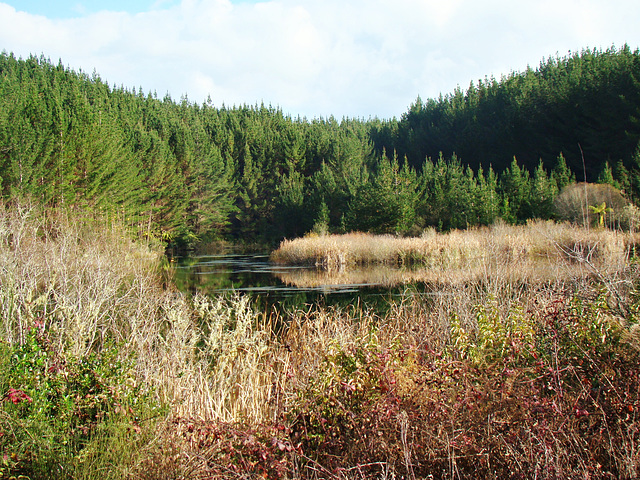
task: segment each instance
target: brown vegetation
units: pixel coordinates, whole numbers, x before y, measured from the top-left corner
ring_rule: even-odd
[[[87,355],[117,344],[119,358],[135,358],[131,376],[122,382],[140,385],[160,408],[139,418],[124,415],[125,429],[100,436],[100,429],[69,458],[64,470],[76,478],[260,478],[631,478],[640,475],[640,362],[636,266],[624,255],[630,239],[614,232],[575,231],[551,224],[536,225],[543,233],[533,239],[526,228],[496,227],[466,235],[461,232],[422,240],[442,265],[492,246],[498,273],[511,270],[531,255],[548,254],[565,263],[578,261],[587,266],[585,275],[535,283],[494,275],[440,284],[439,295],[417,296],[409,291],[382,316],[363,307],[294,311],[276,319],[254,311],[247,298],[188,298],[163,281],[157,249],[129,241],[126,232],[99,219],[39,212],[35,209],[0,209],[0,312],[5,345],[21,345],[32,326],[40,329],[61,356]],[[0,477],[25,472],[33,477],[34,456],[23,405],[4,400],[0,405],[0,447],[9,460]],[[27,392],[29,385],[11,385],[3,370],[0,387]],[[553,237],[552,245],[537,243]],[[459,245],[446,253],[444,246]]]
[[[621,192],[609,184],[575,183],[565,187],[559,195],[554,199],[554,208],[559,219],[581,225],[597,225],[601,222],[611,228],[622,228],[633,231],[637,230],[639,217],[638,208],[625,198]],[[605,206],[600,214],[593,209],[599,206]]]
[[[483,227],[438,234],[433,230],[426,230],[421,237],[401,237],[360,233],[351,233],[342,235],[312,236],[283,241],[270,257],[274,263],[312,265],[319,266],[329,270],[339,270],[356,265],[396,265],[421,266],[444,271],[446,277],[453,270],[462,269],[485,268],[490,265],[517,265],[527,261],[549,260],[553,262],[600,261],[599,267],[617,269],[627,260],[629,249],[637,243],[637,235],[606,229],[593,229],[545,221],[533,221],[525,225],[515,226],[499,223],[489,227]]]

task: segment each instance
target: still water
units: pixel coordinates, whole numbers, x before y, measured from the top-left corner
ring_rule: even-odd
[[[324,305],[347,305],[356,302],[371,306],[379,306],[390,299],[404,295],[410,287],[413,295],[420,294],[415,285],[408,286],[410,279],[399,269],[384,267],[328,272],[315,267],[278,265],[270,262],[268,253],[254,253],[250,254],[224,254],[189,257],[177,259],[176,263],[175,284],[183,291],[192,293],[201,292],[209,295],[226,294],[237,292],[252,296],[261,307],[302,307],[309,304]]]

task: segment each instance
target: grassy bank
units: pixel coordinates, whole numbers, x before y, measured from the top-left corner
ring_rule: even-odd
[[[588,276],[525,284],[499,275],[440,284],[439,294],[426,297],[407,293],[382,316],[357,306],[346,309],[311,308],[276,318],[254,311],[246,298],[186,297],[173,289],[158,246],[133,242],[125,230],[102,219],[77,213],[43,212],[34,207],[0,208],[0,387],[3,397],[0,407],[0,478],[140,478],[145,479],[212,478],[630,478],[640,475],[640,333],[636,319],[638,277],[635,264],[617,253],[629,239],[604,241],[605,233],[592,243],[573,237],[564,245],[594,268]],[[504,252],[495,261],[512,269],[512,254],[498,247],[499,234],[486,231],[497,252]],[[526,230],[511,230],[513,250],[528,245]],[[271,329],[275,323],[287,325],[276,336]],[[595,259],[612,260],[601,270]]]
[[[250,309],[247,299],[186,298],[170,285],[160,245],[133,242],[128,231],[101,218],[77,212],[45,212],[36,207],[4,207],[0,208],[0,362],[0,388],[4,396],[0,413],[0,443],[5,460],[0,472],[0,478],[23,474],[31,478],[135,478],[142,463],[153,472],[156,467],[146,463],[162,445],[156,433],[172,418],[205,418],[220,421],[262,421],[267,415],[273,377],[279,366],[268,347],[269,328],[259,328],[258,315]]]
[[[275,263],[311,265],[340,270],[350,266],[379,264],[421,266],[446,270],[486,265],[490,262],[506,263],[542,259],[578,261],[603,259],[602,265],[614,262],[617,269],[626,259],[630,247],[634,246],[638,239],[637,235],[604,229],[592,229],[544,221],[533,221],[526,225],[516,226],[502,224],[466,230],[456,230],[443,234],[438,234],[433,230],[428,230],[420,237],[401,237],[355,233],[340,235],[312,236],[283,241],[271,257]]]

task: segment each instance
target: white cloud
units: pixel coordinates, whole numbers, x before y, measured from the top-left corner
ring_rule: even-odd
[[[609,0],[543,0],[539,2],[516,2],[505,0],[349,0],[279,0],[233,3],[228,0],[185,0],[172,6],[158,0],[150,11],[135,14],[103,11],[72,19],[55,20],[19,12],[0,2],[0,47],[17,55],[42,54],[77,69],[96,70],[104,80],[131,88],[141,86],[162,96],[168,91],[176,99],[186,92],[191,100],[201,102],[210,94],[215,105],[263,102],[281,106],[285,112],[310,116],[399,116],[419,94],[424,98],[450,93],[458,84],[465,89],[472,80],[537,65],[543,57],[587,47],[605,48],[627,42],[634,48],[640,45],[640,32],[635,25],[640,18],[640,3],[622,1],[613,9]]]

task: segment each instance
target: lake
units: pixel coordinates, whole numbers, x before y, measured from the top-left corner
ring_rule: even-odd
[[[321,306],[361,306],[382,313],[388,309],[390,300],[398,301],[411,298],[455,295],[459,288],[467,284],[488,285],[495,279],[515,285],[531,286],[564,278],[570,281],[581,278],[591,272],[580,262],[569,263],[548,257],[518,259],[514,262],[508,259],[499,260],[491,255],[473,258],[452,266],[437,266],[414,268],[379,265],[371,266],[350,266],[346,268],[328,270],[311,266],[295,266],[276,264],[269,260],[269,254],[265,252],[247,254],[229,253],[179,258],[175,260],[175,283],[181,291],[192,293],[200,292],[208,295],[231,294],[236,292],[251,296],[256,307],[264,311],[300,309],[312,305]]]
[[[426,288],[412,282],[411,270],[387,267],[352,268],[347,271],[327,271],[319,268],[306,266],[289,266],[277,265],[269,261],[269,253],[235,254],[234,253],[177,258],[175,265],[175,282],[180,290],[191,293],[201,292],[209,295],[239,293],[251,295],[261,307],[300,308],[310,304],[323,305],[347,305],[359,302],[378,308],[388,303],[389,299],[408,295],[430,295]]]

